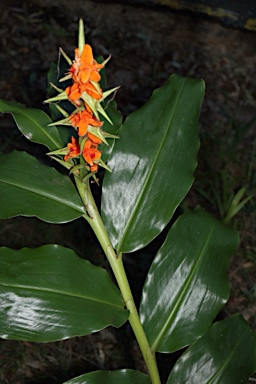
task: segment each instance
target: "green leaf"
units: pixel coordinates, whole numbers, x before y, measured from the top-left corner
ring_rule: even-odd
[[[166,352],[172,352],[190,344],[207,331],[219,311],[226,302],[229,295],[229,284],[227,279],[226,272],[230,257],[238,245],[238,236],[236,231],[226,226],[221,222],[212,217],[201,208],[197,208],[194,213],[186,213],[178,219],[169,232],[164,243],[158,252],[153,262],[144,285],[140,312],[143,325],[153,351]]]
[[[58,129],[54,126],[48,127],[48,124],[52,123],[52,121],[46,113],[41,110],[37,109],[23,107],[21,104],[0,100],[0,112],[5,113],[11,113],[16,123],[18,128],[27,139],[33,142],[45,145],[52,151],[60,148],[64,146],[59,133]]]
[[[19,215],[28,216],[35,216],[44,221],[52,223],[62,223],[71,221],[82,216],[86,212],[78,193],[69,177],[61,174],[53,168],[44,165],[32,156],[24,152],[14,151],[8,155],[4,154],[0,154],[0,199],[1,203],[0,218],[8,218]]]
[[[111,241],[118,252],[130,252],[143,247],[162,231],[171,218],[176,208],[185,196],[191,186],[194,179],[193,173],[197,164],[196,156],[199,147],[198,130],[198,117],[204,91],[204,83],[200,80],[190,79],[173,75],[169,79],[164,86],[154,91],[149,101],[141,108],[130,115],[120,129],[120,139],[116,141],[113,153],[108,163],[112,173],[106,173],[103,181],[102,213],[105,224],[109,231]]]
[[[151,382],[148,376],[140,372],[129,369],[121,369],[123,370],[109,371],[97,371],[85,374],[70,380],[63,384],[99,384],[103,383],[108,384],[150,384]]]
[[[256,371],[256,332],[251,330],[241,315],[235,315],[227,319],[216,323],[211,328],[206,335],[205,335],[186,350],[176,363],[168,379],[167,384],[182,384],[180,383],[193,384],[203,383],[206,384],[239,384],[248,382],[248,377]]]
[[[0,334],[2,338],[43,342],[48,342],[91,333],[111,325],[119,327],[127,320],[128,311],[124,310],[124,305],[119,291],[110,278],[108,274],[104,269],[94,266],[89,262],[76,256],[72,250],[56,245],[48,245],[35,249],[24,248],[18,251],[5,248],[0,248],[0,261],[1,265],[0,272]]]

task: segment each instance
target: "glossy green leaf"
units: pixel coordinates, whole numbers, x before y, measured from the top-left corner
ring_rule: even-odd
[[[151,382],[148,376],[140,372],[129,369],[121,369],[123,370],[109,371],[97,371],[88,373],[75,378],[68,381],[63,384],[123,384],[150,384]]]
[[[71,221],[81,216],[85,213],[85,209],[79,196],[70,178],[61,174],[53,168],[44,165],[32,156],[24,152],[14,151],[8,155],[4,154],[0,155],[0,199],[1,203],[0,218],[8,218],[19,215],[28,216],[35,216],[44,221],[54,223],[62,223]]]
[[[199,146],[198,131],[198,117],[204,91],[204,83],[200,80],[190,79],[173,75],[169,79],[164,86],[154,91],[148,102],[141,108],[130,115],[120,129],[120,139],[116,141],[114,150],[108,164],[113,173],[105,173],[103,185],[102,208],[103,219],[109,231],[111,241],[118,252],[130,252],[143,247],[162,231],[171,218],[176,208],[187,193],[192,184],[194,178],[193,173],[197,163],[196,157]]]
[[[230,257],[238,245],[238,236],[236,231],[226,226],[199,207],[192,213],[186,213],[178,219],[169,232],[164,243],[158,252],[153,262],[144,285],[140,312],[142,321],[151,346],[154,351],[165,352],[172,352],[190,344],[207,331],[213,320],[227,300],[229,295],[229,284],[227,279],[226,272]]]
[[[124,310],[124,304],[119,291],[110,278],[108,274],[104,269],[94,266],[89,262],[76,256],[72,250],[55,245],[49,245],[34,249],[24,248],[18,251],[0,247],[0,334],[2,338],[43,342],[55,341],[80,335],[85,335],[97,331],[110,325],[117,327],[121,326],[127,319],[128,311]]]
[[[31,141],[37,143],[42,144],[46,146],[52,151],[63,147],[63,143],[59,134],[58,129],[54,126],[48,127],[48,124],[52,123],[52,121],[46,113],[41,110],[32,108],[27,108],[22,106],[21,104],[0,100],[0,112],[5,113],[11,113],[19,129],[26,138]]]
[[[235,384],[248,383],[248,377],[256,371],[256,332],[251,330],[241,315],[234,315],[228,319],[215,323],[205,335],[186,350],[176,363],[168,379],[167,384],[179,384],[183,383],[190,384]]]

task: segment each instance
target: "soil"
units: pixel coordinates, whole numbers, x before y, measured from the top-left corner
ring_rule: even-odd
[[[155,88],[161,86],[170,74],[175,73],[180,75],[205,79],[206,93],[200,120],[202,147],[199,157],[198,180],[186,200],[186,204],[190,207],[200,204],[215,215],[221,218],[224,208],[224,187],[232,194],[246,184],[248,196],[256,192],[256,146],[255,133],[256,79],[255,75],[256,61],[256,32],[227,28],[216,22],[189,14],[173,12],[164,7],[148,8],[138,5],[129,5],[116,2],[84,1],[77,0],[69,1],[32,0],[24,2],[2,1],[0,20],[0,37],[1,51],[0,74],[0,98],[47,110],[42,101],[46,99],[47,74],[51,60],[57,62],[59,46],[71,57],[77,44],[77,23],[80,16],[85,21],[87,41],[93,46],[95,54],[106,57],[111,53],[111,60],[107,66],[107,78],[109,88],[122,85],[115,98],[119,108],[125,117],[144,103]],[[136,343],[132,340],[130,328],[124,327],[119,331],[108,329],[93,335],[46,345],[12,341],[0,341],[0,359],[3,366],[0,370],[0,382],[5,383],[60,383],[76,375],[97,369],[114,369],[126,367],[145,370]],[[240,231],[241,247],[233,257],[228,273],[231,285],[231,297],[222,316],[240,311],[252,327],[256,326],[255,280],[256,272],[255,216],[256,208],[255,200],[251,199],[231,223]],[[63,230],[50,229],[35,219],[18,218],[0,221],[0,244],[16,248],[27,246],[35,247],[53,241],[69,246],[68,237],[70,233],[77,234],[77,227],[66,226]],[[31,151],[30,142],[21,137],[10,116],[0,117],[1,152],[7,152],[14,149]],[[165,380],[172,364],[166,356],[160,363],[161,375]],[[143,274],[133,260],[129,260],[127,268],[136,269],[139,274]],[[101,252],[97,251],[96,260],[105,266]],[[85,240],[79,234],[82,247]],[[220,198],[221,204],[217,204],[216,195]],[[90,241],[95,241],[89,233]],[[117,349],[122,344],[122,350]]]

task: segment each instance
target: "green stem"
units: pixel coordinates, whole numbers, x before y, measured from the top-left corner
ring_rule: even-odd
[[[139,317],[134,301],[130,287],[123,264],[122,258],[122,254],[117,255],[112,246],[98,210],[90,189],[89,182],[85,184],[80,181],[76,176],[75,179],[78,190],[85,205],[88,215],[84,215],[84,218],[88,221],[97,237],[110,264],[127,308],[130,312],[129,321],[134,333],[140,348],[146,365],[151,379],[152,384],[160,384],[160,381],[158,369],[156,362],[155,356],[150,347]]]

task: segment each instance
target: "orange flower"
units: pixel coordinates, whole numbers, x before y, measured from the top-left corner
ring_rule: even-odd
[[[101,99],[102,95],[102,91],[100,87],[100,92],[90,83],[83,84],[75,83],[71,86],[67,87],[65,91],[68,96],[68,99],[76,105],[80,107],[81,103],[80,99],[84,91],[88,94],[93,98],[97,100]]]
[[[95,166],[96,164],[93,162],[99,160],[101,157],[101,150],[100,152],[97,148],[98,145],[94,143],[90,140],[87,140],[83,148],[82,154],[86,162],[90,165],[91,171],[95,172],[95,168],[97,170]]]
[[[90,81],[99,82],[100,78],[99,70],[105,66],[97,63],[93,56],[91,45],[85,44],[82,53],[80,57],[78,48],[75,49],[75,59],[69,71],[71,73],[73,81],[75,82],[84,84]]]
[[[85,109],[85,110],[69,116],[69,119],[72,125],[73,126],[78,128],[78,135],[80,136],[84,136],[87,132],[88,125],[99,127],[104,123],[98,120],[89,112]]]
[[[69,152],[68,154],[64,156],[64,160],[66,161],[71,158],[78,156],[80,154],[80,150],[79,145],[76,139],[72,136],[71,141],[72,142],[67,144],[67,148],[69,148]]]
[[[73,85],[66,88],[65,91],[68,96],[68,99],[72,102],[77,106],[79,106],[81,105],[80,96],[81,98],[81,93],[80,89],[79,84],[75,83]]]
[[[92,165],[94,166],[90,166],[90,168],[91,172],[97,173],[96,172],[98,171],[98,165],[96,164]]]

